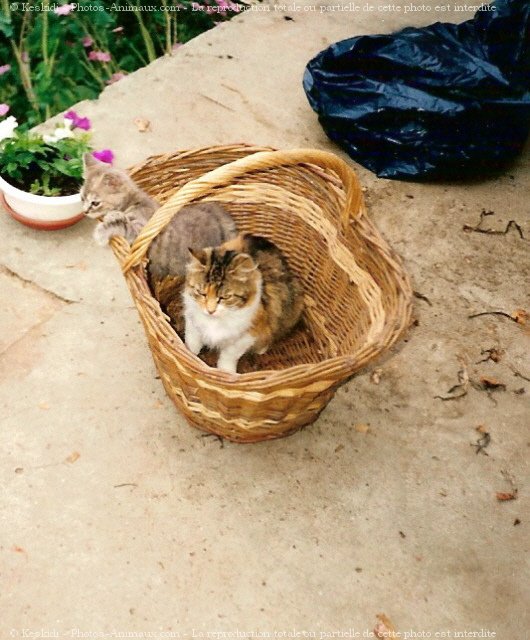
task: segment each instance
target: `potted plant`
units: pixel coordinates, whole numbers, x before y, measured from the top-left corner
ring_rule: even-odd
[[[18,123],[12,115],[0,122],[0,202],[15,219],[32,228],[52,230],[64,228],[76,223],[83,217],[81,200],[79,192],[82,182],[83,154],[91,150],[89,129],[90,125],[89,119],[79,117],[75,112],[69,111],[64,116],[64,123],[60,125],[50,134],[29,131],[23,132],[17,131]],[[108,150],[92,153],[102,161],[112,162],[112,153]]]

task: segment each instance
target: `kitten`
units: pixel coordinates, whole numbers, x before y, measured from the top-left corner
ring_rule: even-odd
[[[131,244],[140,231],[158,208],[159,204],[138,187],[127,174],[96,159],[90,154],[84,154],[84,182],[81,193],[85,216],[100,220],[94,231],[94,239],[101,245],[106,245],[112,236],[121,235]],[[152,280],[160,280],[168,275],[177,275],[184,276],[189,257],[188,248],[198,249],[209,246],[216,246],[238,235],[233,217],[218,203],[212,202],[184,206],[174,217],[164,230],[151,243],[148,254],[149,260],[148,272]]]
[[[199,353],[203,346],[219,349],[218,368],[231,373],[236,373],[239,359],[247,352],[265,353],[273,342],[286,335],[297,324],[303,309],[303,293],[299,282],[292,273],[279,249],[265,238],[245,234],[218,247],[199,250],[189,249],[192,258],[188,265],[183,296],[186,346],[195,354]]]

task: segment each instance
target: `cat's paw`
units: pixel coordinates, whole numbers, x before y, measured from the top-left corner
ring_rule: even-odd
[[[125,235],[125,226],[124,222],[114,221],[110,224],[104,221],[97,224],[94,230],[93,236],[97,244],[101,246],[106,246],[112,237]]]
[[[187,348],[195,355],[199,354],[203,346],[203,344],[199,334],[194,329],[187,327],[185,333],[185,343]]]
[[[230,357],[225,357],[221,354],[218,360],[217,367],[220,370],[224,371],[228,373],[235,374],[237,373],[237,369],[238,359],[228,358]]]

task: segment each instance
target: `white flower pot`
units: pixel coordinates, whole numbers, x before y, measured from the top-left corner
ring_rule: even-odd
[[[44,196],[28,193],[17,188],[8,183],[0,175],[0,203],[12,217],[23,224],[36,229],[55,230],[71,226],[83,218],[81,198],[79,194],[64,196]]]

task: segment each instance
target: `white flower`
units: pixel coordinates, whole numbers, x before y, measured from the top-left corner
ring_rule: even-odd
[[[54,132],[50,135],[46,134],[43,135],[43,141],[48,144],[53,143],[65,138],[70,138],[74,136],[73,132],[70,128],[64,127],[57,127]]]
[[[74,123],[72,119],[64,117],[63,120],[64,124],[63,126],[68,129],[72,129]]]
[[[0,141],[4,139],[13,137],[14,131],[18,126],[18,122],[14,116],[9,116],[9,117],[0,122]]]

